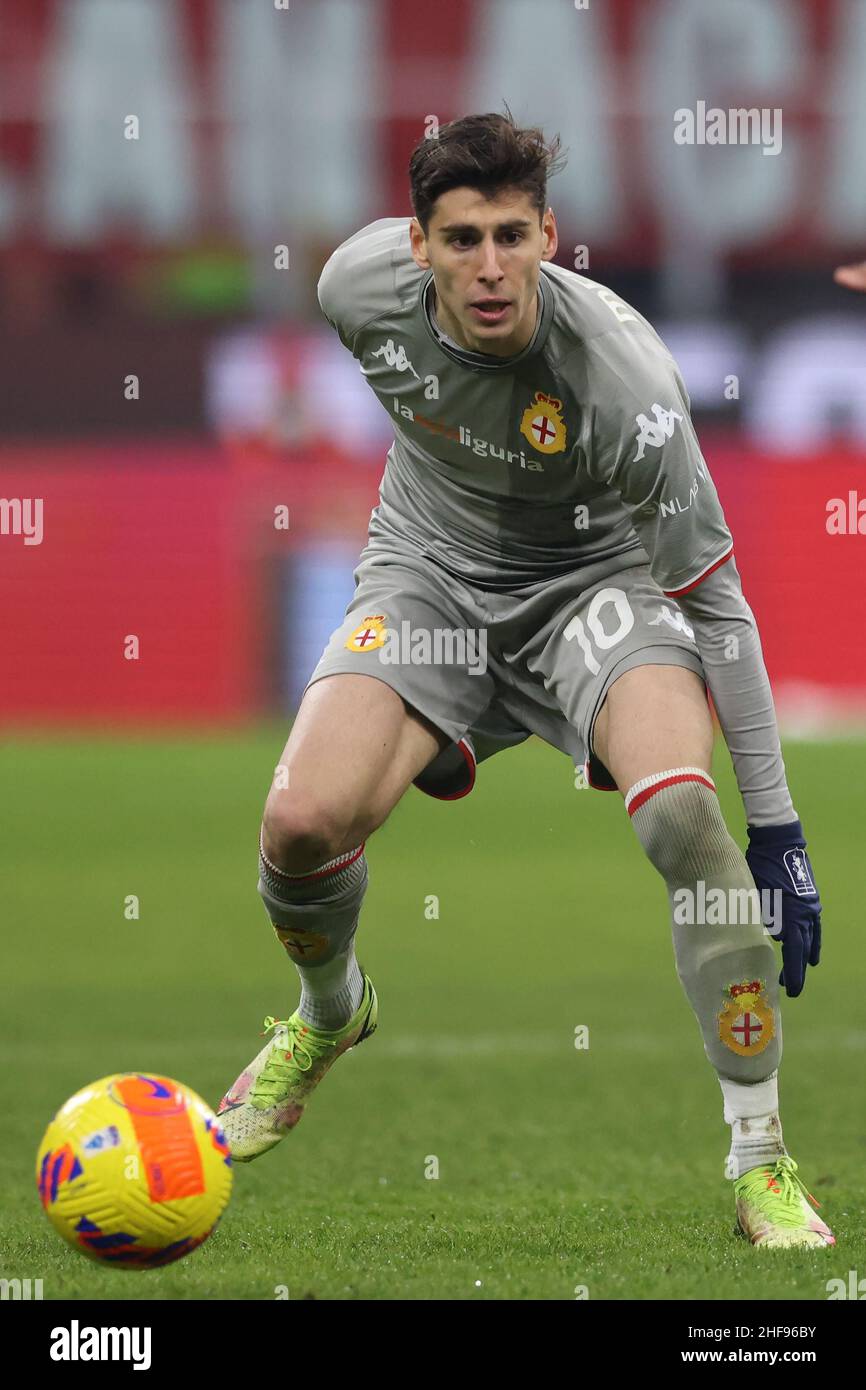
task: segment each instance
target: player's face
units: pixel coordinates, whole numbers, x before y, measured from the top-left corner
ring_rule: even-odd
[[[411,219],[410,234],[413,256],[419,267],[433,269],[437,320],[443,331],[463,347],[496,356],[509,356],[521,350],[531,339],[537,320],[537,291],[541,260],[551,260],[557,248],[556,222],[552,210],[547,209],[541,221],[527,194],[507,189],[492,202],[472,188],[454,188],[436,200],[426,238],[417,219]]]

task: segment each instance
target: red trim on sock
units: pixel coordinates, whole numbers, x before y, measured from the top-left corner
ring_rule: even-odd
[[[301,875],[293,875],[285,873],[274,865],[269,865],[282,878],[292,882],[308,882],[330,876],[341,871],[356,861],[364,851],[365,843],[363,841],[359,848],[348,857],[328,868]]]
[[[630,817],[657,792],[670,786],[689,781],[696,781],[715,791],[714,783],[706,777],[695,773],[683,773],[666,777],[650,786],[645,788],[634,796],[628,808],[628,813]]]

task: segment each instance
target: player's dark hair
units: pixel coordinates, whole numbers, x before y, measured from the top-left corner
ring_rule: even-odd
[[[426,237],[435,203],[441,195],[453,188],[466,186],[476,189],[490,200],[509,187],[529,195],[541,222],[547,203],[547,179],[565,164],[559,135],[547,140],[541,128],[521,128],[516,125],[506,104],[504,115],[493,113],[471,115],[449,123],[440,128],[437,135],[423,138],[413,150],[409,165],[410,190],[413,209]]]

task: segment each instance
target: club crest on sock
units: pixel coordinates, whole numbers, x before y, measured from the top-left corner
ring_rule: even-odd
[[[765,996],[765,983],[761,979],[731,984],[728,989],[728,995],[718,1016],[719,1038],[729,1049],[742,1056],[749,1056],[762,1052],[776,1034],[772,1007]]]
[[[320,959],[330,949],[330,941],[326,935],[305,929],[284,927],[273,923],[276,935],[287,952],[294,961],[302,963],[309,963]]]

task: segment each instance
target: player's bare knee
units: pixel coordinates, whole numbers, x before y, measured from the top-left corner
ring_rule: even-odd
[[[265,806],[262,823],[262,840],[265,853],[272,862],[286,872],[309,873],[339,855],[346,847],[346,839],[351,838],[352,822],[335,809],[311,799],[272,793]]]

